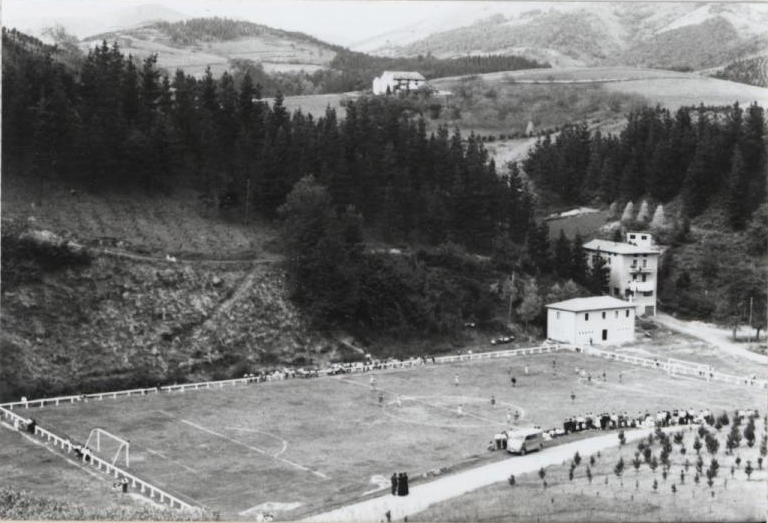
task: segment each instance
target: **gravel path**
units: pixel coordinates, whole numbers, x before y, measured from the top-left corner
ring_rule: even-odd
[[[427,483],[422,483],[411,487],[408,497],[398,497],[387,494],[304,519],[308,522],[379,522],[385,520],[385,514],[389,509],[393,522],[421,512],[430,506],[495,483],[506,481],[510,474],[520,475],[524,473],[536,471],[543,467],[562,464],[571,458],[577,451],[585,457],[618,445],[617,433],[612,433],[581,440],[548,448],[541,452],[512,457],[501,461],[443,477]],[[638,429],[624,431],[627,442],[646,437],[652,429]]]
[[[735,342],[730,339],[731,331],[713,325],[698,321],[686,321],[680,320],[666,314],[660,313],[653,320],[664,326],[675,331],[694,337],[711,344],[726,353],[732,356],[749,360],[753,362],[764,364],[768,364],[768,357],[747,350],[742,344]]]

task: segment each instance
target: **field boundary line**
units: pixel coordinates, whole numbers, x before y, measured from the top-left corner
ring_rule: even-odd
[[[293,467],[325,479],[330,479],[327,475],[287,459],[271,455],[263,449],[247,444],[203,426],[188,420],[177,417],[165,411],[157,410],[161,413],[180,422],[193,427],[199,430],[218,437],[235,444],[256,452],[270,458],[289,465]]]
[[[203,507],[193,505],[166,491],[142,479],[120,467],[91,454],[90,459],[91,466],[108,475],[117,478],[127,478],[133,488],[139,488],[141,493],[146,495],[153,500],[157,494],[160,503],[168,502],[170,507],[188,510],[198,510]],[[57,435],[50,431],[39,426],[34,426],[34,435],[43,438],[49,443],[53,443],[53,446],[68,454],[74,450],[72,442]],[[10,419],[13,423],[26,426],[28,420],[5,408],[0,406],[0,419]],[[82,463],[87,463],[84,455]]]

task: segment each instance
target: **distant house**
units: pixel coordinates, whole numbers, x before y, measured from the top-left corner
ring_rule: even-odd
[[[373,83],[373,94],[385,94],[389,93],[393,94],[400,91],[408,91],[415,90],[427,83],[424,76],[417,72],[397,71],[384,71],[381,76],[374,78]]]
[[[608,296],[595,296],[584,298],[577,298],[546,305],[547,311],[547,338],[556,341],[573,344],[609,344],[633,341],[635,326],[635,304]]]
[[[594,256],[598,255],[602,257],[610,271],[609,286],[609,294],[617,298],[628,300],[636,306],[638,315],[656,315],[657,295],[657,276],[660,251],[652,246],[652,238],[650,234],[645,232],[628,232],[626,243],[596,239],[584,244],[584,248],[587,252],[588,262],[592,264]]]

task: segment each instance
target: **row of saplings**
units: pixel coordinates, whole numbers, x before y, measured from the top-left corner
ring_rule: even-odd
[[[755,470],[762,470],[765,456],[768,451],[768,437],[765,430],[760,442],[758,455],[753,465],[753,460],[743,460],[738,452],[743,441],[750,450],[756,445],[756,435],[755,424],[759,417],[756,412],[750,416],[744,416],[742,411],[734,413],[733,422],[724,411],[719,417],[710,416],[705,419],[707,425],[700,425],[694,436],[692,447],[696,454],[696,459],[692,462],[688,457],[680,464],[679,475],[672,478],[672,455],[674,451],[674,445],[678,445],[678,452],[684,457],[687,453],[685,442],[685,431],[674,432],[672,438],[659,427],[645,439],[640,441],[630,463],[637,473],[645,463],[655,475],[657,469],[661,468],[662,481],[666,483],[669,478],[669,489],[673,495],[677,493],[680,487],[691,481],[696,485],[700,484],[704,478],[711,491],[711,497],[715,497],[715,478],[724,476],[720,471],[720,465],[715,456],[720,448],[720,441],[717,435],[730,425],[726,438],[725,455],[731,458],[730,477],[735,478],[737,471],[741,471],[749,481]],[[622,456],[613,466],[613,472],[620,482],[620,487],[624,487],[623,476],[628,467]],[[572,482],[582,461],[580,454],[576,451],[569,466],[568,479]],[[593,469],[601,453],[590,456],[584,474],[591,485],[593,480]],[[542,467],[538,472],[543,488],[547,490],[546,470]],[[655,476],[651,484],[654,494],[661,487],[658,480]],[[624,431],[618,433],[620,446],[624,446],[626,442]],[[701,453],[704,449],[711,456],[707,465]],[[516,486],[516,477],[512,475],[507,479],[510,486]],[[653,451],[654,445],[657,441],[659,445],[658,457]],[[763,417],[764,427],[768,429],[768,417]],[[721,484],[723,489],[727,488],[727,476]],[[604,484],[609,485],[609,475],[605,475]],[[635,490],[639,490],[641,484],[636,479]],[[690,425],[688,431],[695,429]]]

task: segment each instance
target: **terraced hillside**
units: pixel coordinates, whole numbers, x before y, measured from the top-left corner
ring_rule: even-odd
[[[142,58],[154,53],[158,55],[158,64],[172,72],[177,68],[182,68],[189,74],[200,76],[209,65],[215,77],[229,69],[229,61],[233,59],[246,59],[261,63],[266,71],[285,71],[302,69],[309,72],[327,66],[336,55],[338,48],[302,33],[288,32],[249,22],[215,19],[197,19],[172,23],[166,22],[157,22],[134,29],[95,35],[84,40],[81,45],[84,50],[100,44],[104,40],[111,42],[116,41],[124,53]]]

